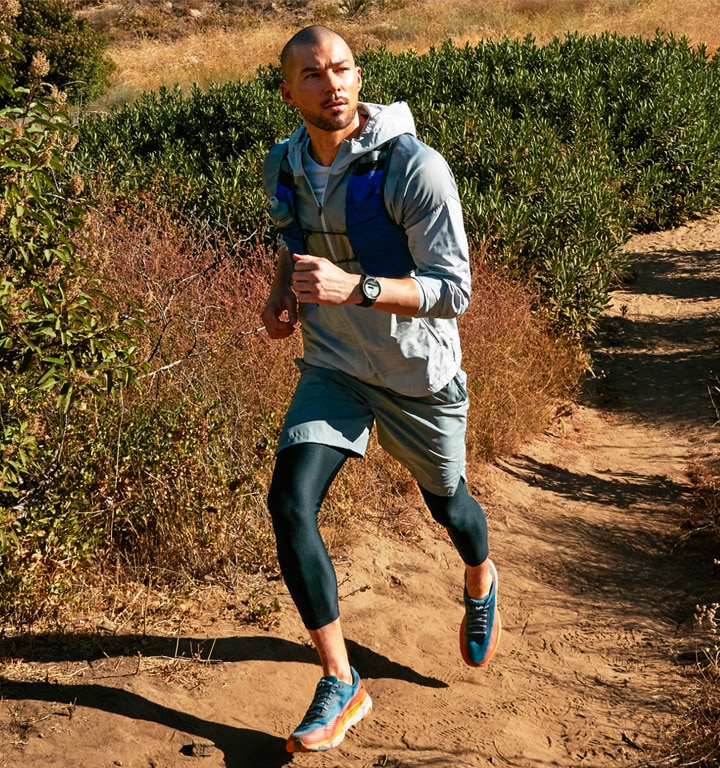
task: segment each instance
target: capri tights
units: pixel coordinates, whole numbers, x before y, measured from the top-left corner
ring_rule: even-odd
[[[329,488],[347,458],[346,452],[325,445],[307,443],[287,447],[278,454],[268,498],[268,503],[276,538],[279,563],[286,584],[307,629],[314,630],[333,622],[339,615],[336,575],[318,528],[318,513]],[[461,481],[454,495],[448,497],[438,496],[421,488],[422,495],[434,519],[444,526],[463,561],[470,566],[480,565],[488,556],[487,523],[482,507],[468,494],[465,482]]]

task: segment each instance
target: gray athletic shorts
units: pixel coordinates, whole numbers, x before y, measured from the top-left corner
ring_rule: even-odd
[[[465,373],[461,369],[446,387],[434,394],[421,397],[408,397],[385,388],[369,385],[339,371],[309,365],[298,360],[301,376],[286,417],[277,451],[300,443],[317,443],[337,448],[359,457],[364,456],[372,426],[376,424],[378,441],[387,452],[409,469],[422,488],[441,497],[453,495],[465,471],[465,439],[468,404]]]

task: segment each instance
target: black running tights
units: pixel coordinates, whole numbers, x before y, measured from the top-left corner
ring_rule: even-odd
[[[336,574],[318,529],[318,513],[329,487],[347,458],[347,454],[335,448],[313,443],[290,446],[278,454],[268,498],[268,506],[272,518],[280,567],[287,586],[305,625],[309,630],[318,629],[339,617]],[[474,566],[483,562],[488,556],[487,523],[482,507],[468,494],[465,482],[461,481],[454,495],[448,497],[438,496],[421,488],[422,495],[434,519],[444,526],[462,559],[467,565]]]

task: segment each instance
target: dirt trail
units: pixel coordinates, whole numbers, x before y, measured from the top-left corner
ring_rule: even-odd
[[[695,603],[712,600],[712,565],[677,550],[679,514],[687,500],[689,462],[710,450],[718,437],[707,386],[718,367],[718,312],[720,308],[720,215],[665,233],[637,237],[629,244],[638,276],[628,290],[617,292],[603,323],[597,356],[600,373],[582,403],[517,455],[472,477],[489,515],[494,557],[499,569],[504,632],[499,652],[487,670],[473,671],[462,664],[456,642],[461,613],[460,573],[455,554],[435,529],[421,527],[418,545],[387,542],[369,532],[338,567],[342,582],[342,608],[352,659],[365,678],[375,709],[336,750],[320,755],[289,756],[283,740],[305,710],[318,676],[313,655],[281,585],[277,590],[285,609],[280,627],[269,633],[230,624],[222,616],[208,617],[200,630],[183,633],[183,639],[126,634],[112,639],[98,630],[75,642],[0,643],[0,656],[21,656],[29,663],[7,662],[13,680],[0,679],[0,768],[180,768],[276,768],[288,764],[326,768],[508,766],[630,766],[681,709],[687,686],[673,653],[684,643]],[[216,664],[172,661],[177,652],[193,655],[201,646]]]

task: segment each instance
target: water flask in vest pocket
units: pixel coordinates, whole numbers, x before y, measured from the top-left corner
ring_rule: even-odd
[[[279,228],[283,228],[288,226],[294,222],[294,214],[289,204],[278,199],[274,195],[269,202],[269,213],[274,225]]]

